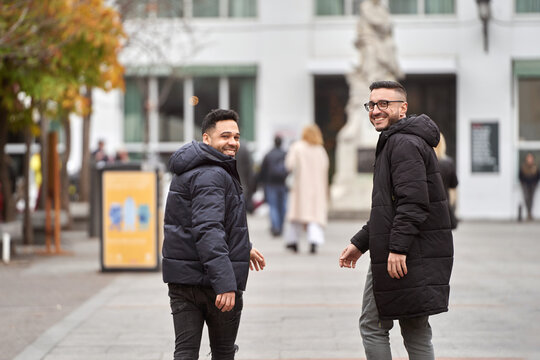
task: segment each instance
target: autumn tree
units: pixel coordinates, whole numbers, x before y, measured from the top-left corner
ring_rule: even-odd
[[[3,217],[7,220],[12,219],[11,188],[7,175],[4,152],[8,131],[24,129],[27,136],[42,134],[42,155],[47,148],[44,133],[48,131],[49,120],[62,122],[65,129],[69,129],[69,115],[75,113],[87,119],[91,111],[90,101],[86,95],[93,86],[108,90],[123,86],[123,69],[118,60],[118,55],[125,37],[120,19],[115,9],[106,5],[103,0],[19,0],[15,1],[3,1],[0,5],[0,107],[0,178],[5,205]],[[66,148],[62,160],[64,172],[70,152],[69,131],[66,131]]]

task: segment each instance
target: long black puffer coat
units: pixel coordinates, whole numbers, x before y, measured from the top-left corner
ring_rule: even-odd
[[[369,222],[350,240],[363,253],[370,249],[374,293],[380,319],[396,319],[435,314],[448,311],[449,283],[453,262],[453,240],[445,191],[439,170],[438,161],[432,147],[437,145],[440,137],[437,125],[427,115],[413,116],[402,119],[381,133],[377,144],[372,199],[372,205]],[[400,279],[392,279],[387,272],[387,262],[390,251],[396,253],[407,255],[407,275]]]
[[[217,295],[230,291],[245,290],[248,275],[251,245],[248,232],[245,205],[235,160],[206,144],[193,141],[183,146],[172,155],[169,161],[169,170],[175,175],[171,183],[167,199],[164,221],[163,268],[163,280],[167,283],[212,287]]]

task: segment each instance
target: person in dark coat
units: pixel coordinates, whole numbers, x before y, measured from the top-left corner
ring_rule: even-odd
[[[447,197],[451,222],[451,229],[457,229],[458,220],[455,214],[456,200],[456,189],[458,185],[458,181],[455,164],[452,158],[446,154],[446,142],[442,133],[440,133],[440,140],[438,145],[434,149],[439,162],[440,171]]]
[[[536,189],[538,183],[540,179],[540,171],[536,162],[533,154],[529,152],[525,157],[524,161],[521,165],[519,171],[519,180],[521,184],[522,190],[527,212],[527,220],[533,220],[533,202]]]
[[[273,236],[281,236],[283,228],[287,207],[287,191],[286,180],[288,171],[285,166],[285,159],[286,153],[281,147],[282,143],[282,139],[278,134],[274,138],[274,147],[267,153],[263,159],[258,177],[258,183],[261,183],[264,187],[265,200],[268,204],[270,209],[271,232]]]
[[[252,199],[253,198],[255,178],[253,168],[253,163],[250,151],[245,146],[239,147],[239,149],[235,157],[237,166],[237,169],[243,189],[244,196],[246,205],[246,209],[248,213],[252,213],[254,210],[254,203]]]
[[[439,141],[439,130],[435,123],[426,115],[406,117],[407,105],[406,91],[401,84],[393,81],[376,81],[369,86],[371,91],[369,102],[365,104],[371,122],[380,134],[376,149],[371,212],[368,223],[352,237],[351,242],[342,252],[339,261],[341,267],[354,268],[361,255],[370,249],[371,265],[366,279],[360,324],[360,328],[367,359],[391,359],[389,332],[393,325],[393,320],[398,319],[405,346],[411,359],[434,359],[429,316],[448,310],[449,283],[453,262],[453,242],[446,196],[436,156],[433,149]]]
[[[183,146],[172,155],[169,161],[169,170],[174,174],[167,198],[164,221],[163,267],[163,279],[168,286],[175,333],[175,344],[174,359],[198,359],[204,322],[208,327],[212,359],[234,359],[234,353],[238,348],[235,344],[243,303],[242,294],[246,287],[249,268],[257,270],[265,268],[265,260],[262,254],[251,246],[248,233],[245,203],[234,157],[240,146],[239,140],[238,115],[235,111],[218,109],[207,114],[202,123],[203,143],[192,142]]]

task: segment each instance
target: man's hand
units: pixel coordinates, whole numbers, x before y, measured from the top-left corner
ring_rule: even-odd
[[[362,253],[355,245],[351,244],[349,244],[342,252],[340,257],[339,260],[339,266],[342,267],[351,268],[355,268],[356,263],[359,258],[361,257]]]
[[[397,279],[403,278],[407,273],[406,259],[406,255],[399,254],[390,252],[389,254],[387,266],[387,270],[390,276],[391,277]]]
[[[256,271],[263,270],[266,265],[264,256],[257,249],[253,248],[252,248],[250,252],[250,269],[253,270],[255,269]]]
[[[218,294],[216,297],[215,306],[223,312],[227,312],[233,309],[235,305],[235,293],[236,292],[232,291],[231,292],[227,292],[222,294]]]

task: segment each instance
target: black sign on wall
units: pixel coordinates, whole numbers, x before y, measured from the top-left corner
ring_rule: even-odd
[[[491,173],[495,173],[499,172],[499,126],[498,122],[473,122],[471,125],[471,171],[474,173],[484,172]]]

